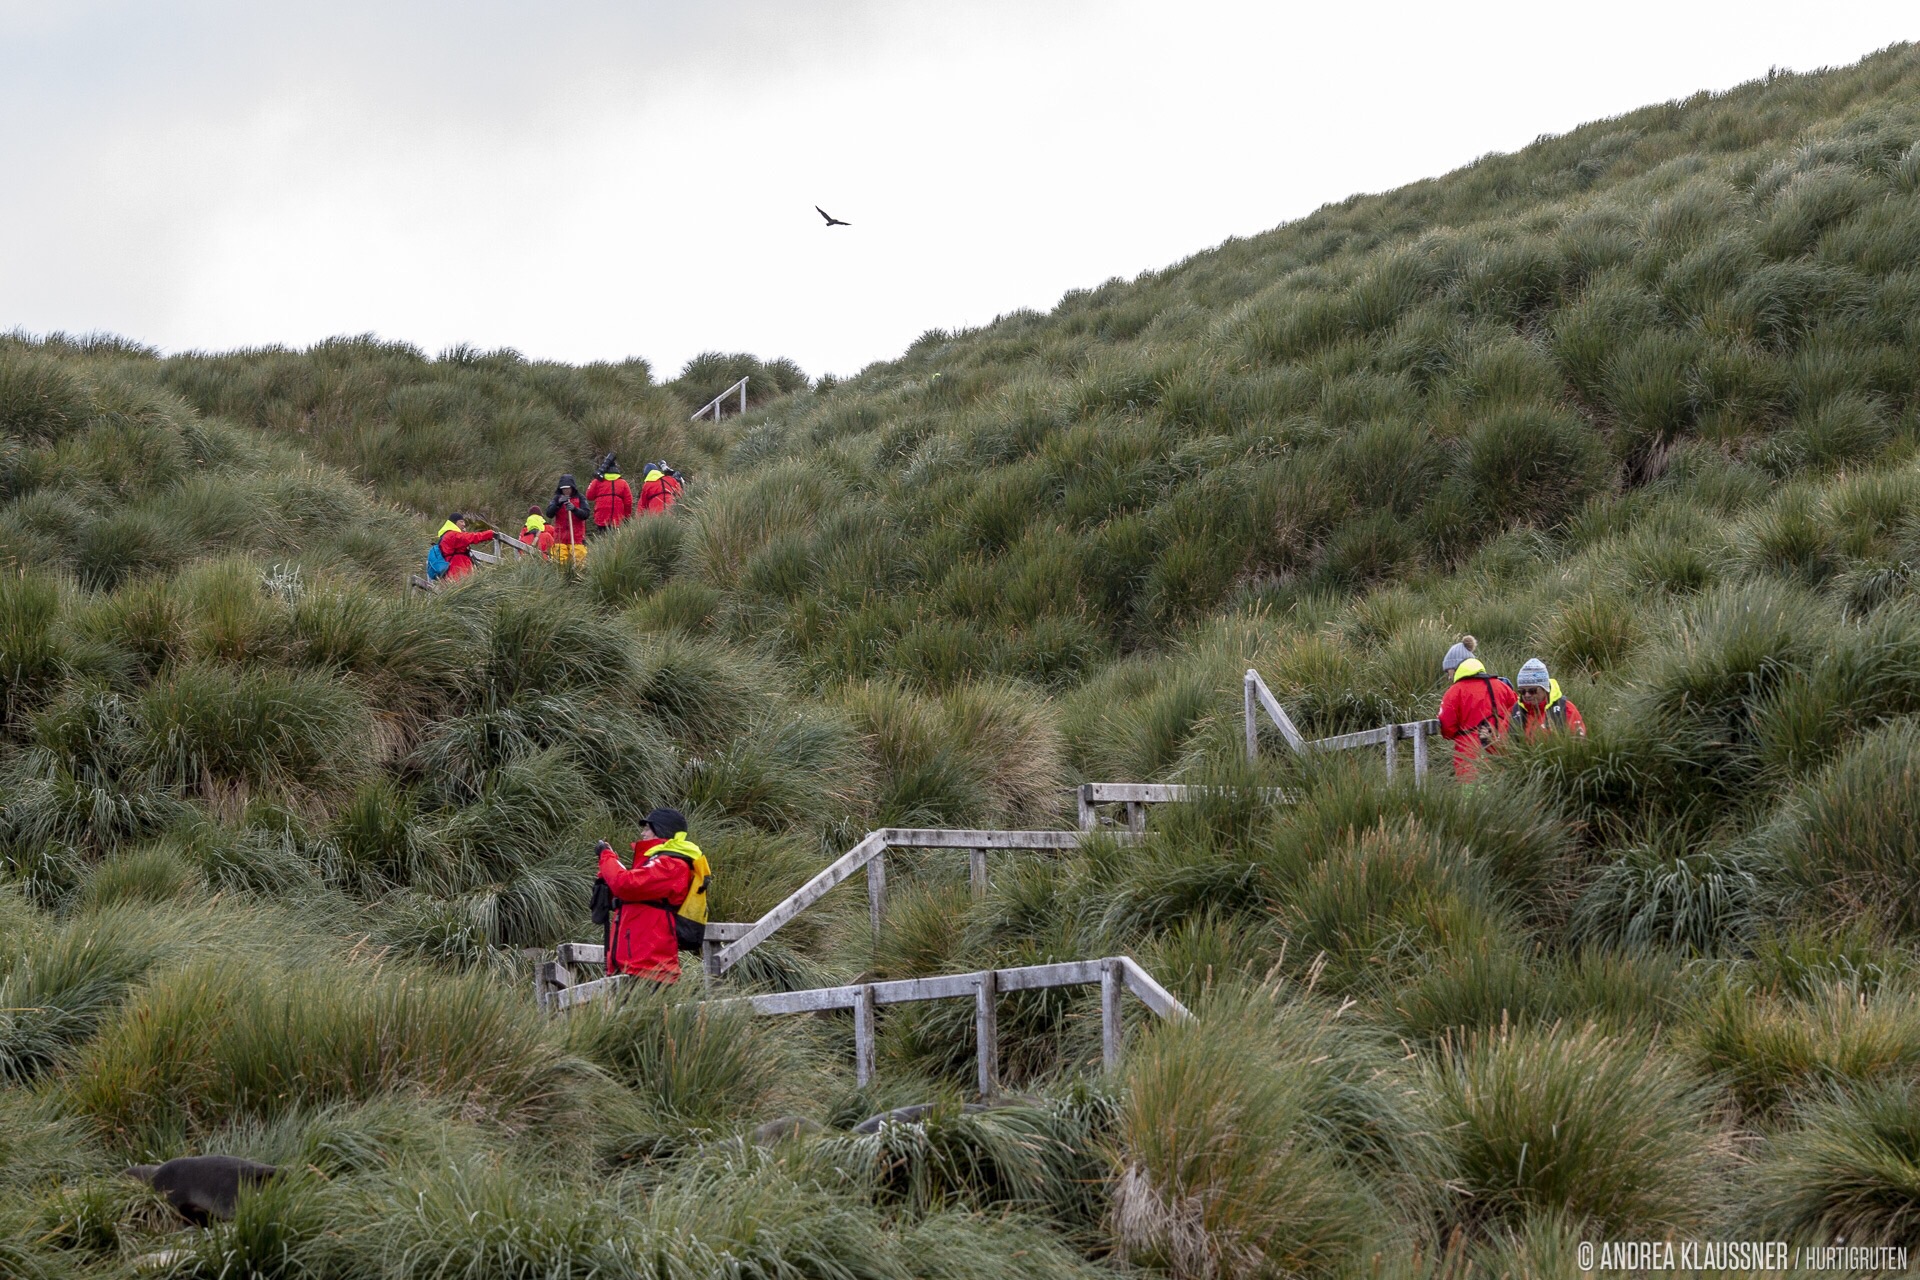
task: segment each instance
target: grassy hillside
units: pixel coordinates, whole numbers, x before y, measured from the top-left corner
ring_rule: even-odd
[[[664,384],[641,361],[580,369],[353,339],[292,351],[165,357],[117,340],[0,342],[0,984],[0,1273],[117,1275],[164,1240],[165,1217],[111,1170],[129,1159],[228,1149],[302,1170],[187,1247],[180,1274],[884,1277],[1570,1274],[1577,1240],[1668,1235],[1920,1244],[1920,839],[1920,51],[1898,47],[1853,66],[1654,107],[1292,224],[968,333],[927,333],[899,360],[812,387],[789,362],[706,356]],[[1159,811],[1143,845],[999,860],[983,901],[947,860],[902,858],[883,935],[844,890],[758,950],[736,989],[1130,953],[1202,1011],[1194,1026],[1135,1025],[1125,1069],[1103,1076],[1091,995],[1008,996],[1000,1018],[1015,1106],[859,1139],[843,1127],[887,1104],[961,1094],[973,1059],[970,1008],[903,1005],[882,1017],[879,1083],[853,1087],[848,1028],[699,1010],[700,985],[548,1025],[531,1011],[521,947],[583,936],[592,841],[628,841],[649,806],[681,803],[717,864],[717,915],[751,920],[873,825],[1052,825],[1079,779],[1233,782],[1237,794]],[[1478,787],[1387,785],[1373,760],[1238,759],[1238,677],[1253,664],[1316,734],[1432,714],[1441,652],[1465,630],[1499,671],[1542,656],[1586,713],[1590,737],[1513,746]],[[681,508],[598,544],[577,578],[527,564],[412,602],[400,585],[445,509],[481,509],[504,523],[606,449],[671,459],[694,477]],[[764,396],[744,419],[692,424],[687,414],[744,372]],[[781,1114],[817,1119],[827,1134],[762,1152],[741,1138]],[[1298,804],[1256,804],[1251,782],[1286,782]]]

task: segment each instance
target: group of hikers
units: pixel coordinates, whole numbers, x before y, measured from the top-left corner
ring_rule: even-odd
[[[610,532],[637,514],[662,514],[679,499],[684,479],[665,460],[649,463],[637,494],[618,469],[616,455],[608,452],[583,494],[577,487],[573,473],[561,475],[552,498],[545,507],[531,505],[518,538],[549,560],[578,567],[585,565],[589,536]],[[441,527],[427,558],[428,580],[456,580],[473,571],[472,549],[499,536],[492,529],[468,530],[469,516],[456,510]]]
[[[1465,634],[1446,653],[1441,666],[1448,683],[1438,715],[1441,734],[1453,744],[1453,762],[1456,779],[1467,784],[1476,781],[1479,757],[1497,750],[1510,734],[1530,738],[1541,734],[1562,732],[1585,737],[1585,724],[1576,705],[1564,695],[1544,662],[1533,657],[1521,665],[1513,681],[1491,674],[1476,655],[1477,639]]]

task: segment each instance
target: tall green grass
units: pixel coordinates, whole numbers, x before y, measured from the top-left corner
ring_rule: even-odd
[[[564,1097],[570,1073],[567,1060],[542,1034],[531,1008],[485,981],[403,972],[289,972],[263,966],[244,973],[214,961],[200,961],[157,979],[117,1012],[110,1027],[87,1048],[71,1082],[71,1105],[117,1144],[135,1151],[160,1151],[238,1117],[272,1115],[287,1108],[402,1093],[447,1100],[501,1123],[527,1122]]]

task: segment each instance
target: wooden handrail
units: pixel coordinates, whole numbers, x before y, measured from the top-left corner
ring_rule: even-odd
[[[968,850],[975,893],[983,893],[986,887],[985,852],[992,849],[1059,850],[1077,848],[1085,833],[1081,831],[1013,831],[886,828],[872,832],[751,925],[745,933],[714,954],[709,970],[715,977],[724,974],[761,943],[844,880],[863,868],[867,873],[870,917],[876,935],[880,929],[885,903],[886,867],[884,856],[889,848],[947,848]]]
[[[1394,775],[1398,759],[1397,743],[1404,739],[1412,742],[1415,779],[1418,785],[1425,782],[1429,767],[1429,738],[1440,731],[1437,719],[1390,724],[1376,728],[1314,740],[1304,740],[1286,712],[1256,670],[1247,669],[1244,680],[1244,725],[1247,756],[1250,762],[1258,758],[1259,737],[1258,712],[1264,711],[1293,752],[1303,755],[1309,752],[1347,750],[1370,746],[1384,746],[1385,767],[1389,779]]]
[[[690,417],[690,421],[697,420],[711,413],[713,419],[717,424],[721,419],[721,404],[737,391],[739,398],[738,413],[745,414],[747,407],[747,384],[750,378],[744,375],[739,381],[720,393]]]
[[[1203,786],[1181,784],[1085,783],[1075,789],[1079,826],[1082,831],[1095,831],[1099,824],[1098,806],[1104,804],[1122,804],[1128,830],[1137,834],[1145,829],[1145,806],[1152,804],[1193,802],[1202,798],[1216,789]],[[1298,802],[1298,793],[1279,788],[1259,788],[1258,795],[1266,803],[1289,804]],[[1231,792],[1232,787],[1217,790]]]
[[[997,997],[1003,993],[1099,983],[1102,989],[1102,1057],[1105,1068],[1118,1066],[1125,1043],[1120,1004],[1122,991],[1133,993],[1154,1015],[1170,1021],[1191,1018],[1190,1010],[1128,956],[1102,958],[729,998],[704,1002],[723,1006],[744,1004],[757,1016],[776,1016],[844,1010],[854,1011],[856,1084],[863,1087],[871,1081],[875,1059],[875,1012],[879,1006],[955,998],[974,998],[976,1005],[977,1082],[982,1097],[995,1092],[998,1070]],[[547,1007],[562,1010],[607,997],[629,981],[622,975],[566,988],[545,1000]]]

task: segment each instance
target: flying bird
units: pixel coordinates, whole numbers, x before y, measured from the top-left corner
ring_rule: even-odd
[[[828,214],[816,204],[816,211],[820,213],[823,218],[827,226],[847,226],[851,224],[842,220],[837,219]]]

